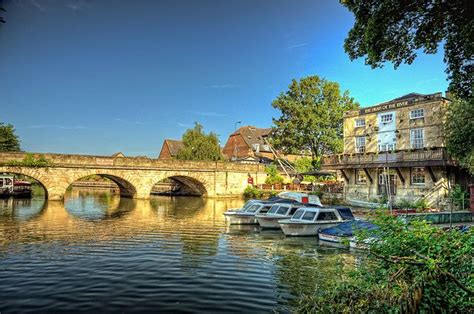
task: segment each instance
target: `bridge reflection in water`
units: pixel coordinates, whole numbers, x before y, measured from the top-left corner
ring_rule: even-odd
[[[345,265],[353,265],[355,260],[353,253],[335,248],[320,246],[315,238],[285,238],[280,232],[261,232],[226,226],[222,214],[227,208],[240,206],[244,201],[237,199],[206,199],[195,197],[159,197],[148,200],[129,199],[107,193],[91,193],[74,190],[67,194],[64,202],[39,199],[2,202],[0,208],[0,298],[0,311],[50,311],[54,310],[81,311],[107,310],[112,311],[181,311],[200,312],[211,309],[220,312],[291,311],[290,298],[305,278],[290,275],[298,274],[306,261],[295,262],[301,255],[314,257],[318,260],[331,262],[321,263],[321,275],[338,276],[326,268],[334,267],[333,258],[341,259]]]

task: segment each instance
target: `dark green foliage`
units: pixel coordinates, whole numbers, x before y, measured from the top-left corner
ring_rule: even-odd
[[[446,145],[449,153],[459,161],[460,165],[467,169],[472,174],[474,174],[474,100],[472,97],[470,100],[464,101],[457,99],[452,102],[449,106],[446,119],[445,126]]]
[[[294,79],[286,92],[281,94],[272,102],[272,106],[281,111],[281,117],[272,120],[276,127],[273,140],[276,147],[288,153],[301,152],[310,152],[313,160],[313,168],[318,168],[322,155],[341,152],[343,148],[343,113],[348,110],[358,109],[358,105],[347,91],[341,92],[338,84],[316,76],[309,76],[298,81]]]
[[[451,199],[453,205],[459,209],[463,209],[467,207],[468,207],[469,200],[469,196],[467,192],[462,189],[460,185],[455,185],[451,190],[449,194],[449,198]]]
[[[212,132],[207,135],[203,130],[203,126],[196,122],[194,128],[186,130],[182,138],[183,143],[184,147],[178,152],[176,158],[180,160],[213,161],[223,160],[220,150],[218,138],[216,134]]]
[[[265,168],[265,172],[267,173],[267,177],[266,178],[265,183],[270,184],[280,184],[284,182],[284,180],[282,176],[280,174],[276,166],[272,164],[273,165],[270,165]]]
[[[245,199],[257,199],[263,197],[263,191],[260,190],[254,187],[255,186],[248,185],[245,189],[243,194]]]
[[[309,172],[315,169],[311,158],[305,157],[297,159],[294,163],[294,166],[298,173],[302,173]],[[313,182],[317,181],[315,176],[305,175],[304,177],[304,181],[309,182]]]
[[[421,0],[406,1],[402,0],[383,1],[377,0],[340,0],[341,4],[350,10],[355,16],[355,23],[344,43],[344,48],[351,60],[361,57],[365,57],[365,62],[373,68],[380,67],[387,61],[392,62],[396,68],[403,63],[411,64],[416,57],[418,49],[428,54],[435,54],[440,43],[444,43],[444,60],[447,65],[446,72],[451,81],[450,90],[459,96],[465,99],[472,97],[473,78],[474,38],[474,15],[472,1],[468,0],[431,1]]]
[[[474,245],[474,233],[472,229],[466,232],[455,230],[446,231],[422,221],[415,220],[407,224],[393,216],[379,214],[372,221],[381,228],[374,233],[378,240],[370,242],[366,258],[360,258],[356,268],[340,272],[341,280],[313,283],[313,289],[303,291],[298,294],[298,312],[347,313],[413,313],[448,312],[467,313],[473,311],[474,267],[472,260],[472,249]],[[357,236],[361,241],[375,235],[360,231]]]
[[[20,149],[20,141],[18,137],[15,133],[15,129],[14,129],[13,125],[0,122],[0,151],[6,152],[9,151],[19,151]]]
[[[52,166],[52,163],[48,160],[46,159],[44,155],[39,155],[38,159],[32,154],[31,153],[27,153],[23,159],[24,160],[18,161],[12,161],[5,164],[8,166],[12,166],[31,167],[36,168],[43,167],[47,167]]]

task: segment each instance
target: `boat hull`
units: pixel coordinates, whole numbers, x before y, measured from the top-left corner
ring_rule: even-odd
[[[320,229],[332,227],[337,225],[337,223],[326,224],[312,223],[280,223],[280,226],[285,235],[290,236],[314,236],[318,235]]]
[[[320,232],[318,235],[319,239],[325,241],[337,243],[339,243],[343,242],[344,239],[349,239],[348,237],[344,237],[338,236],[330,235]]]
[[[226,213],[225,217],[226,221],[230,224],[242,225],[243,224],[250,225],[254,225],[258,224],[257,220],[255,216],[245,215],[233,214],[235,215],[227,215]]]
[[[263,216],[256,216],[258,224],[263,228],[270,229],[280,229],[280,224],[277,222],[280,220],[289,218],[292,216],[275,216],[273,217],[269,216],[265,216],[261,215]]]

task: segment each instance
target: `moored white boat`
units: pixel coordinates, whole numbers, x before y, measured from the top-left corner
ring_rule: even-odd
[[[387,206],[388,205],[374,202],[365,201],[361,200],[350,199],[347,199],[346,201],[349,205],[357,207],[372,209],[382,208],[386,208]]]
[[[225,220],[231,224],[258,224],[257,220],[255,215],[261,213],[266,213],[270,209],[273,204],[272,202],[260,201],[262,202],[256,202],[251,205],[246,209],[241,211],[228,212],[224,212]]]
[[[291,204],[285,203],[275,203],[266,214],[258,214],[255,216],[259,225],[263,228],[274,229],[279,229],[280,227],[278,221],[284,219],[291,218],[291,217],[299,207],[304,206],[304,204],[298,203]]]
[[[353,221],[354,217],[349,207],[307,207],[300,207],[290,219],[278,220],[279,224],[285,235],[294,236],[306,236],[317,235],[320,229],[328,228],[352,219]]]

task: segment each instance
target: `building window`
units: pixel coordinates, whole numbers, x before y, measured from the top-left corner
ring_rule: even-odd
[[[254,151],[259,152],[259,147],[260,149],[259,144],[253,144],[253,149]]]
[[[413,119],[424,118],[424,109],[422,108],[418,108],[420,109],[417,109],[410,111],[410,119]]]
[[[380,116],[382,124],[383,123],[389,123],[393,121],[393,114],[391,113],[389,114],[383,114]]]
[[[365,151],[366,140],[364,136],[360,136],[355,138],[356,140],[356,152],[359,153],[364,153]]]
[[[359,170],[356,171],[356,183],[359,184],[366,184],[367,180],[367,179],[366,175],[364,171],[359,169]]]
[[[394,151],[396,148],[396,143],[391,143],[393,144],[379,144],[379,152],[381,152]]]
[[[365,127],[366,123],[365,125],[365,118],[357,118],[355,121],[355,127]]]
[[[411,129],[410,132],[410,139],[411,147],[415,149],[423,148],[424,146],[424,130],[423,128],[420,128],[416,129]]]
[[[412,184],[415,185],[424,185],[425,183],[425,172],[424,168],[420,167],[415,167],[417,168],[412,168]]]

